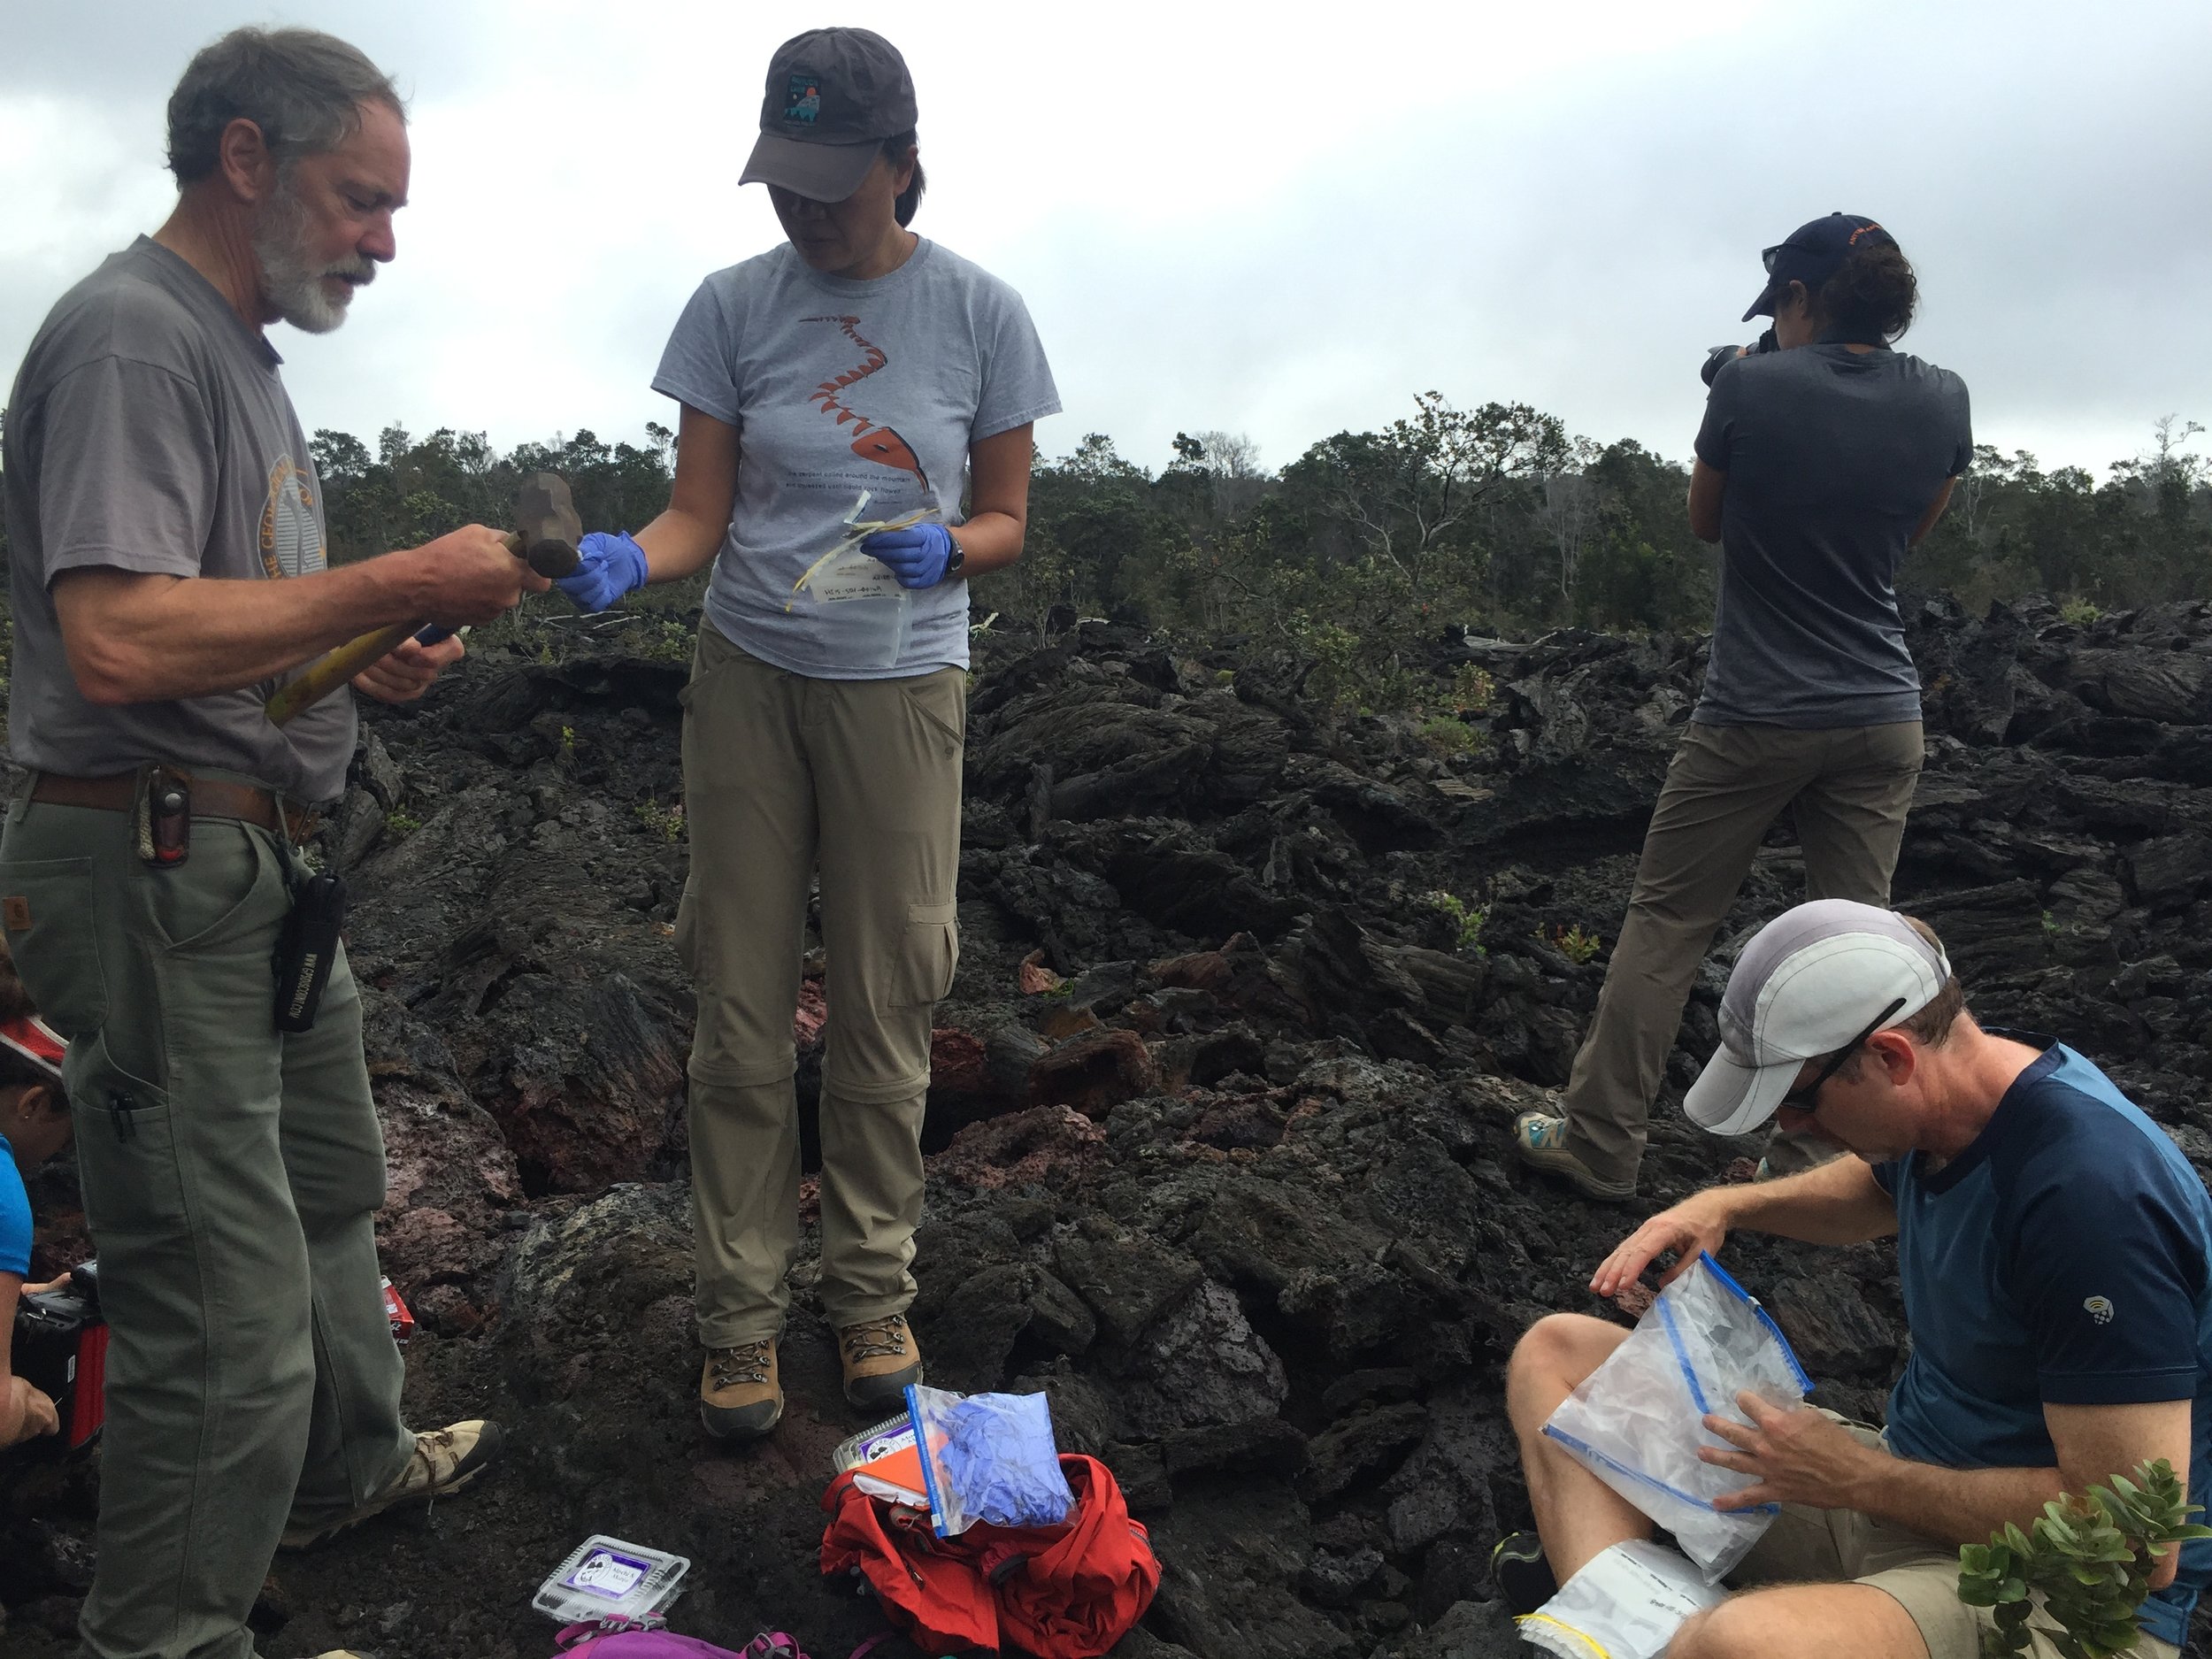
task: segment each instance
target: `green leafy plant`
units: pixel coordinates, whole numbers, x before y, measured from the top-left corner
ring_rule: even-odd
[[[1446,756],[1455,756],[1471,753],[1479,747],[1480,735],[1463,721],[1449,716],[1440,716],[1427,719],[1420,728],[1420,736],[1431,748]]]
[[[1540,925],[1534,931],[1534,937],[1578,964],[1587,964],[1602,947],[1602,937],[1597,933],[1586,932],[1577,924],[1565,929],[1555,928],[1548,932]]]
[[[1486,952],[1479,941],[1487,918],[1486,907],[1470,905],[1448,890],[1436,889],[1421,895],[1421,902],[1445,916],[1454,925],[1455,949],[1479,956],[1486,956]]]
[[[395,841],[403,840],[420,828],[420,820],[407,811],[396,810],[388,813],[385,821],[385,833]]]
[[[2063,603],[2059,608],[2062,619],[2074,627],[2085,627],[2099,620],[2104,613],[2093,602],[2085,597],[2077,596]]]
[[[565,725],[560,727],[559,748],[560,757],[564,762],[572,760],[576,747],[576,735],[572,726]]]
[[[2133,1480],[2115,1475],[2108,1486],[2092,1486],[2085,1498],[2065,1494],[2048,1503],[2029,1533],[2010,1522],[1986,1544],[1962,1547],[1958,1596],[1968,1606],[1993,1609],[1994,1627],[1984,1636],[1984,1653],[2001,1656],[2029,1650],[2037,1600],[2063,1633],[2044,1632],[2067,1659],[2112,1659],[2139,1640],[2138,1612],[2149,1590],[2149,1577],[2170,1547],[2194,1539],[2212,1538],[2212,1529],[2186,1522],[2197,1510],[2166,1459],[2138,1465]]]
[[[1450,693],[1452,705],[1462,716],[1484,714],[1491,711],[1495,697],[1495,683],[1492,675],[1479,665],[1470,663],[1461,664],[1455,672]]]
[[[665,806],[657,800],[649,797],[634,804],[634,813],[641,825],[664,841],[672,844],[682,837],[686,826],[681,803]]]

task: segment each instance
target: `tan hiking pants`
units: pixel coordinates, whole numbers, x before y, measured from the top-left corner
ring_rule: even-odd
[[[1808,899],[1840,898],[1886,906],[1908,810],[1923,759],[1922,726],[1913,721],[1870,727],[1805,730],[1770,726],[1689,725],[1675,757],[1647,830],[1632,894],[1590,1028],[1575,1060],[1565,1094],[1568,1148],[1603,1180],[1633,1182],[1646,1143],[1647,1107],[1657,1093],[1694,976],[1769,828],[1786,806],[1792,810],[1804,855]]]
[[[916,1289],[909,1270],[925,1186],[919,1140],[929,1077],[933,1005],[949,991],[958,956],[956,906],[964,736],[965,672],[954,667],[902,680],[842,680],[803,677],[759,662],[703,622],[685,703],[682,749],[692,866],[677,918],[677,948],[697,984],[699,1011],[688,1071],[698,1333],[704,1346],[722,1347],[777,1336],[790,1299],[785,1277],[797,1249],[800,1173],[794,1032],[810,879],[818,872],[828,1012],[820,1106],[823,1309],[838,1326],[905,1310]]]

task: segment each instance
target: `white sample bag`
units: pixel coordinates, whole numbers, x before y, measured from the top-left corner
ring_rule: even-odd
[[[1699,1448],[1728,1445],[1701,1425],[1707,1413],[1742,1419],[1735,1396],[1747,1389],[1781,1408],[1799,1407],[1812,1384],[1770,1315],[1709,1256],[1704,1254],[1661,1294],[1623,1344],[1555,1409],[1542,1432],[1568,1448],[1609,1486],[1673,1536],[1710,1583],[1717,1583],[1742,1559],[1779,1512],[1775,1505],[1725,1513],[1714,1508],[1714,1499],[1755,1484],[1753,1478],[1698,1459]]]
[[[1724,1600],[1724,1593],[1709,1586],[1682,1555],[1646,1539],[1610,1546],[1586,1563],[1542,1608],[1517,1622],[1524,1640],[1562,1659],[1655,1659],[1663,1655],[1681,1624],[1693,1614]]]

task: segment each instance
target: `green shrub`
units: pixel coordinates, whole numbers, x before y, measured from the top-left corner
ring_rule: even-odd
[[[2039,1592],[2045,1611],[2065,1632],[2050,1638],[2066,1659],[2109,1659],[2134,1644],[2140,1635],[2136,1617],[2149,1591],[2149,1576],[2170,1546],[2212,1535],[2212,1528],[2187,1524],[2187,1516],[2198,1512],[2167,1460],[2138,1465],[2133,1480],[2115,1475],[2108,1486],[2092,1486],[2085,1499],[2065,1494],[2047,1504],[2029,1534],[2009,1523],[1985,1544],[1962,1547],[1958,1594],[1964,1604],[1993,1609],[1995,1628],[1985,1640],[1985,1651],[2001,1655],[2028,1651],[2032,1640],[2029,1626]]]

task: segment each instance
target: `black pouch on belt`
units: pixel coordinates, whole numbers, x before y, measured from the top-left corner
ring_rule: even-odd
[[[311,1029],[338,951],[347,899],[344,881],[334,873],[317,873],[294,889],[293,904],[281,930],[274,958],[276,1028],[283,1033],[303,1033]]]

